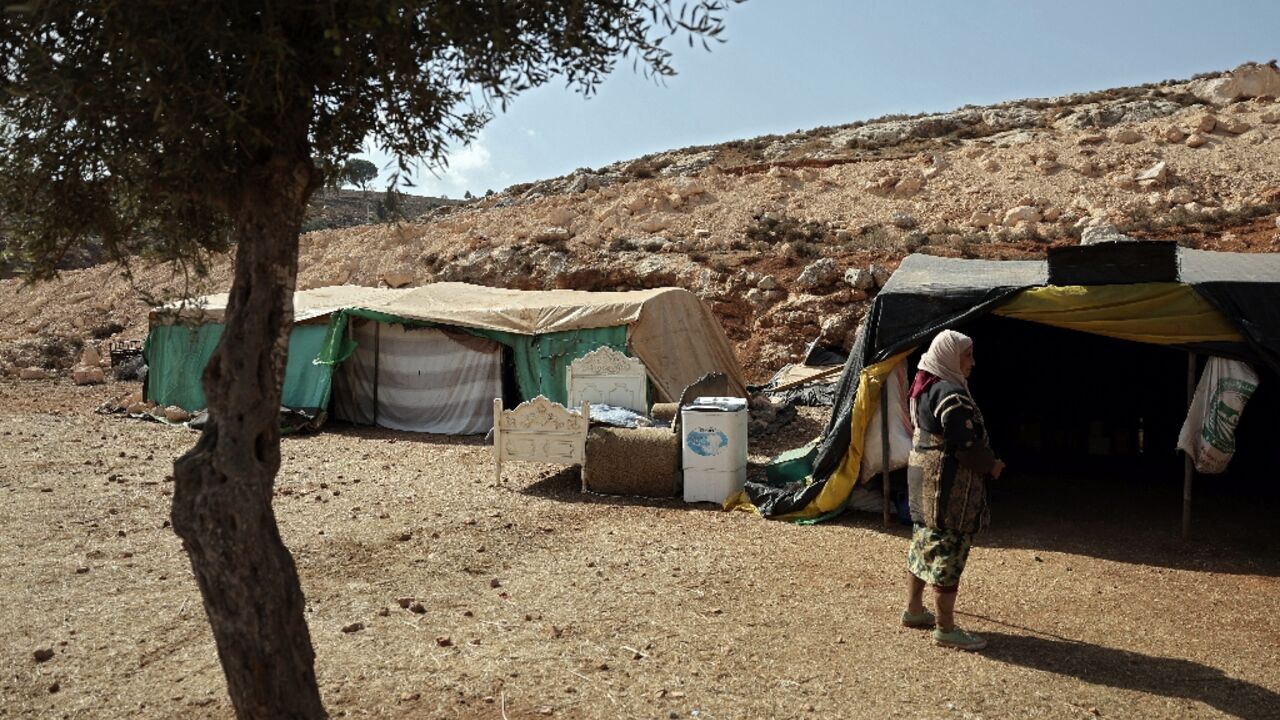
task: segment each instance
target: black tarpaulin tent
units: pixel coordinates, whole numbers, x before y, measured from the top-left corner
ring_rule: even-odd
[[[1182,248],[1166,241],[1112,243],[1051,249],[1046,261],[997,261],[945,258],[919,254],[908,256],[873,302],[858,333],[838,385],[833,413],[808,460],[809,482],[802,487],[777,488],[754,484],[727,505],[752,506],[763,516],[806,522],[820,521],[843,511],[858,479],[862,456],[881,449],[863,447],[867,427],[886,393],[881,392],[891,371],[940,330],[960,326],[986,315],[998,315],[1111,337],[1241,360],[1280,373],[1280,254],[1223,253]]]

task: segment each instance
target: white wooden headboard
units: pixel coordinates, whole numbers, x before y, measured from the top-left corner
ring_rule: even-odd
[[[644,415],[648,415],[647,372],[641,360],[627,356],[607,346],[602,346],[571,362],[567,369],[567,390],[569,406],[574,406],[585,401],[594,404],[607,404],[627,408]]]
[[[541,395],[533,399],[522,403],[512,410],[503,410],[501,398],[494,399],[494,426],[493,449],[496,467],[496,480],[501,483],[502,465],[504,461],[525,461],[582,466],[585,460],[585,445],[589,422],[589,403],[583,401],[577,414]]]

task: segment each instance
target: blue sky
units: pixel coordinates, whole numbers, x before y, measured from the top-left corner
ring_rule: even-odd
[[[674,64],[679,74],[659,86],[622,64],[589,100],[568,90],[560,80],[522,95],[469,146],[452,150],[449,168],[434,175],[419,169],[411,193],[460,197],[468,190],[475,194],[665,150],[869,119],[887,114],[945,111],[967,104],[983,105],[1014,99],[1049,96],[1190,77],[1196,73],[1229,69],[1247,60],[1266,62],[1280,55],[1280,0],[1159,1],[943,0],[856,1],[820,0],[749,0],[728,10],[724,43],[709,52],[678,43]],[[384,168],[391,159],[372,151],[364,156]]]

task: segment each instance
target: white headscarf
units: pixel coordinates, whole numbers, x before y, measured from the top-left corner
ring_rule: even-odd
[[[967,379],[962,367],[962,359],[966,352],[971,351],[973,344],[972,338],[953,330],[948,329],[940,332],[933,340],[919,362],[918,367],[942,379],[968,389]]]

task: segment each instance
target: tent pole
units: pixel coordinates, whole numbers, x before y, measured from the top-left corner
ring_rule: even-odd
[[[1193,470],[1193,463],[1190,454],[1184,451],[1183,505],[1182,512],[1182,522],[1181,535],[1184,540],[1189,539],[1190,528]],[[1188,411],[1190,410],[1195,390],[1197,362],[1195,352],[1188,352],[1186,395]]]
[[[891,505],[890,494],[890,449],[889,428],[888,383],[882,383],[881,390],[880,407],[882,420],[881,424],[882,478],[883,524],[886,528],[890,526],[890,509]]]
[[[378,421],[379,372],[380,364],[380,327],[382,323],[375,320],[374,367],[373,390],[373,425],[377,427]]]

